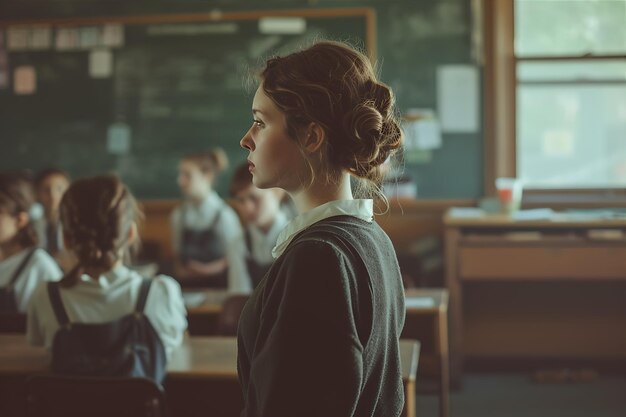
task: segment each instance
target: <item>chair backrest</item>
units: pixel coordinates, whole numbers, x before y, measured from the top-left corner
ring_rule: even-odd
[[[236,336],[239,319],[242,311],[249,298],[249,295],[231,295],[226,299],[222,305],[222,309],[218,317],[217,328],[217,335],[226,336]]]
[[[26,333],[26,322],[27,324],[26,314],[20,313],[0,313],[0,333]]]
[[[96,417],[162,417],[166,415],[165,398],[162,388],[151,380],[144,378],[97,378],[45,375],[31,377],[26,383],[27,401],[27,417],[81,417],[85,416]]]

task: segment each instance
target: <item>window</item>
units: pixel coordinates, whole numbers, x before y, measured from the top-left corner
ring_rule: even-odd
[[[492,136],[486,140],[486,157],[492,159],[491,168],[486,170],[486,188],[492,190],[490,183],[497,176],[514,175],[524,179],[527,188],[541,190],[557,190],[575,192],[583,190],[626,190],[626,0],[487,0],[485,4],[486,42],[486,111],[492,110],[496,115],[486,118],[486,133]],[[513,113],[503,118],[503,112]],[[515,126],[502,126],[504,122]]]

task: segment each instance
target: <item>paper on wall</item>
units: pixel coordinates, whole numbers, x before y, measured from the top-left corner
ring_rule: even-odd
[[[468,65],[445,65],[437,68],[437,96],[438,112],[443,132],[460,133],[474,133],[478,131],[479,127],[479,82],[478,71],[474,66]]]
[[[107,134],[107,151],[112,154],[116,154],[121,155],[126,154],[130,151],[131,133],[130,127],[126,123],[116,122],[109,126]]]
[[[408,109],[404,117],[403,128],[405,135],[405,150],[411,150],[415,149],[424,150],[431,150],[440,148],[442,144],[441,129],[438,121],[432,109]]]
[[[100,29],[97,27],[83,27],[79,29],[79,45],[81,49],[90,49],[95,47],[99,45],[100,41]]]
[[[28,44],[29,32],[27,28],[21,27],[10,27],[7,31],[7,49],[10,51],[14,51],[25,50],[28,48]]]
[[[29,49],[38,50],[50,49],[52,42],[52,31],[50,27],[44,26],[39,27],[34,27],[30,29]]]
[[[102,36],[101,45],[109,47],[120,47],[124,45],[124,29],[123,25],[119,24],[108,24],[103,26],[102,32]]]
[[[112,75],[113,71],[113,55],[111,51],[107,49],[98,49],[91,51],[89,57],[89,73],[92,78],[108,78]]]
[[[20,66],[15,68],[14,73],[13,80],[14,90],[15,94],[22,95],[27,95],[35,93],[36,89],[36,72],[34,66]]]
[[[79,34],[78,29],[74,28],[61,28],[57,30],[56,36],[55,45],[58,50],[74,50],[78,48],[79,44]]]

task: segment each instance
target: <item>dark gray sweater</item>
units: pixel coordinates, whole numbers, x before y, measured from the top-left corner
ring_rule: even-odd
[[[369,223],[350,216],[337,216],[320,221],[301,232],[274,263],[251,297],[243,311],[239,325],[238,346],[238,367],[245,405],[242,417],[395,417],[401,414],[404,400],[399,351],[399,339],[405,316],[402,281],[394,249],[388,237],[376,223]]]

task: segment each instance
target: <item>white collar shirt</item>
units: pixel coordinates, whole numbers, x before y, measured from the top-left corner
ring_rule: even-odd
[[[373,222],[373,200],[369,199],[354,199],[352,200],[334,200],[314,208],[293,218],[279,235],[277,243],[272,252],[273,257],[277,258],[284,252],[295,236],[305,229],[322,220],[332,217],[346,215],[355,217],[368,222]]]

